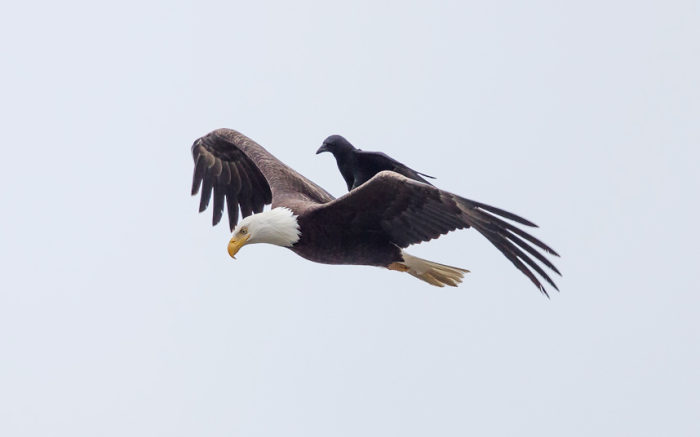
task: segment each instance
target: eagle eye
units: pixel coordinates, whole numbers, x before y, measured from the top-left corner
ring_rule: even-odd
[[[248,231],[247,228],[243,228],[240,230],[240,234],[245,235],[246,235]]]

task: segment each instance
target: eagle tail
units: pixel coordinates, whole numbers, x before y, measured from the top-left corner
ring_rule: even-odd
[[[464,273],[468,273],[469,270],[443,265],[412,256],[404,251],[402,251],[403,263],[394,263],[399,265],[392,268],[390,265],[390,269],[401,270],[406,272],[413,276],[434,286],[443,287],[446,285],[456,287],[462,280]]]

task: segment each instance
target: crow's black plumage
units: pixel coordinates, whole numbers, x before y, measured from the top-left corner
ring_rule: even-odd
[[[341,135],[332,135],[326,139],[316,153],[329,152],[333,154],[337,162],[338,167],[347,184],[348,190],[350,191],[360,186],[382,171],[393,171],[413,180],[432,185],[421,176],[433,179],[433,177],[416,171],[410,168],[381,152],[367,152],[356,148]]]

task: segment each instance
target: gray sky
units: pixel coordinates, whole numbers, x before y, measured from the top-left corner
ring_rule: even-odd
[[[4,167],[0,187],[0,436],[383,436],[387,435],[570,436],[700,436],[700,310],[697,221],[700,154],[700,7],[697,2],[421,2],[127,2],[108,4],[70,2],[8,3],[1,16],[3,63],[0,75]],[[435,289],[407,275],[373,268],[313,264],[282,248],[264,245],[245,247],[234,262],[225,251],[229,235],[225,226],[210,227],[211,213],[197,214],[198,200],[189,196],[192,168],[189,148],[195,139],[219,127],[235,128],[338,197],[346,190],[331,155],[313,155],[326,136],[339,133],[364,150],[380,150],[437,179],[439,187],[514,212],[541,225],[534,234],[560,252],[561,291],[548,300],[492,246],[473,229],[410,248],[414,255],[472,270],[459,289]]]

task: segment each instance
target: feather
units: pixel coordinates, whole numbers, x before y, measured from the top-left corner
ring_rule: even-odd
[[[205,172],[204,174],[201,194],[199,210],[200,213],[204,211],[208,206],[210,198],[212,193],[213,183],[213,179],[211,176],[209,168],[205,168]]]
[[[226,187],[226,197],[227,211],[228,213],[230,230],[233,231],[238,221],[238,190],[231,184]]]
[[[225,193],[225,186],[217,181],[214,185],[213,190],[214,194],[213,215],[212,221],[212,225],[217,225],[220,221],[222,217],[223,213]]]
[[[198,194],[202,181],[204,177],[206,167],[204,158],[199,154],[196,159],[195,164],[191,194],[194,195]]]

